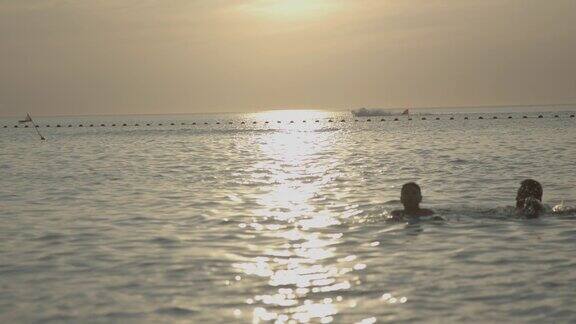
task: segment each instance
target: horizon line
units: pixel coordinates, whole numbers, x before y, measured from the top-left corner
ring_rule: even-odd
[[[235,114],[240,114],[245,113],[252,114],[272,111],[295,110],[310,111],[314,110],[321,111],[330,111],[337,112],[350,111],[361,108],[389,110],[406,109],[451,109],[458,108],[462,109],[485,108],[502,108],[525,107],[542,107],[565,106],[576,106],[576,102],[572,103],[559,103],[537,104],[520,104],[498,105],[478,105],[456,106],[418,106],[410,107],[406,106],[402,107],[375,107],[367,106],[355,108],[338,109],[326,108],[268,108],[260,110],[254,110],[242,112],[222,111],[224,112],[198,112],[176,113],[132,113],[110,114],[74,114],[62,115],[58,114],[52,115],[35,115],[35,117],[47,118],[56,117],[102,117],[125,116],[153,116],[182,115],[198,115]],[[10,115],[0,115],[0,118],[19,118],[22,116]]]

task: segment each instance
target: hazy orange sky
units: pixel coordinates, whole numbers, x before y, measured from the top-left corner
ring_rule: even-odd
[[[226,112],[287,108],[344,109],[363,107],[405,107],[566,103],[576,103],[576,0],[456,0],[448,1],[426,0],[228,0],[89,0],[0,0],[0,115],[22,115],[27,110],[37,115]]]

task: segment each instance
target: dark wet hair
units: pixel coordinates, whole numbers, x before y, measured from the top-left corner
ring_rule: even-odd
[[[401,191],[401,201],[404,206],[413,205],[418,205],[422,200],[421,189],[419,185],[413,182],[410,182],[403,185]]]
[[[543,194],[543,190],[541,185],[538,181],[531,179],[527,179],[522,181],[520,187],[517,192],[516,201],[516,208],[523,208],[525,204],[526,198],[533,198],[541,202]]]

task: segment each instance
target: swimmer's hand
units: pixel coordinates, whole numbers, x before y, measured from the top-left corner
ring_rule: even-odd
[[[404,215],[402,210],[394,210],[388,215],[386,220],[388,221],[395,222],[399,222],[404,220]]]
[[[552,212],[556,214],[562,214],[576,212],[576,208],[574,207],[567,206],[563,203],[565,202],[563,200],[561,203],[557,205],[552,208]]]

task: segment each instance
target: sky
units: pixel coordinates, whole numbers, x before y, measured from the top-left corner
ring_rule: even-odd
[[[0,116],[21,116],[25,111],[37,115],[159,114],[170,113],[241,112],[275,109],[325,109],[340,110],[364,107],[430,107],[570,103],[576,101],[576,1],[570,0],[271,0],[0,0]]]

